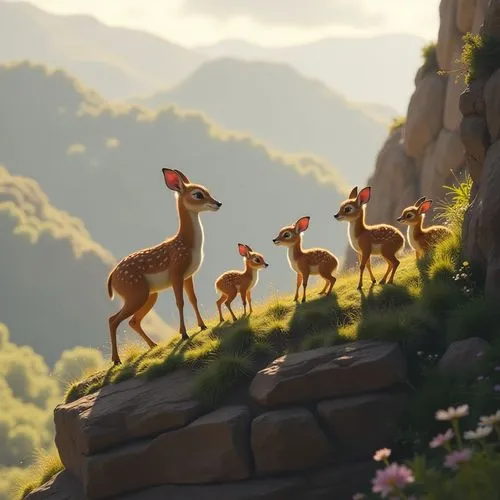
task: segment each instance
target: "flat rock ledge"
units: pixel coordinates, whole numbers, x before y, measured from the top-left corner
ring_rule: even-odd
[[[371,456],[377,448],[390,445],[405,398],[400,386],[406,375],[403,356],[397,344],[386,342],[358,341],[346,345],[308,351],[280,357],[256,375],[250,385],[249,394],[254,402],[250,405],[229,405],[207,413],[192,395],[193,373],[180,371],[152,381],[132,380],[110,386],[68,404],[60,405],[55,409],[56,442],[65,470],[43,486],[29,495],[28,499],[127,499],[134,500],[162,498],[180,499],[189,498],[254,499],[277,500],[284,498],[317,499],[325,498],[348,499],[371,474],[373,467]]]
[[[402,381],[405,375],[405,365],[402,353],[397,344],[388,342],[368,341],[359,341],[329,348],[323,348],[282,356],[258,373],[253,380],[250,387],[250,394],[256,402],[265,407],[274,407],[362,393],[388,388]]]

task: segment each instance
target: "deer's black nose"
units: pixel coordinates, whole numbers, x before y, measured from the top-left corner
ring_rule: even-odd
[[[216,204],[219,208],[223,205],[222,204],[221,202],[216,202]]]

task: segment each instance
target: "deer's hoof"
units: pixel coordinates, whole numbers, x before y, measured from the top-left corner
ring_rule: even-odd
[[[121,365],[121,360],[119,359],[117,360],[113,360],[113,366],[117,366]]]
[[[182,340],[189,340],[190,337],[186,334],[188,333],[182,333],[181,336]]]
[[[199,324],[200,330],[204,331],[202,330],[207,330],[207,326],[205,324],[201,324],[200,326]]]

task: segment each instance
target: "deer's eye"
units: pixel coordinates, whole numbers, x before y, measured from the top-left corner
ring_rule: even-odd
[[[409,219],[413,217],[413,214],[412,213],[408,213],[406,216],[407,219]]]
[[[256,257],[253,259],[256,264],[259,264],[260,263],[260,259],[257,257]]]
[[[192,193],[192,197],[197,200],[202,200],[204,197],[203,193],[202,193],[199,191],[195,191]]]
[[[291,237],[291,233],[290,232],[286,232],[283,234],[283,238],[288,239]]]
[[[353,209],[352,208],[351,206],[348,206],[344,208],[344,212],[347,213],[351,213]]]

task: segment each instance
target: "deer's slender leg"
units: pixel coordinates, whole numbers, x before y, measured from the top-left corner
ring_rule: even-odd
[[[203,320],[199,311],[198,306],[197,299],[194,287],[193,277],[191,276],[184,281],[184,286],[189,299],[192,306],[195,312],[197,320],[198,325],[202,330],[206,330],[207,328]]]

